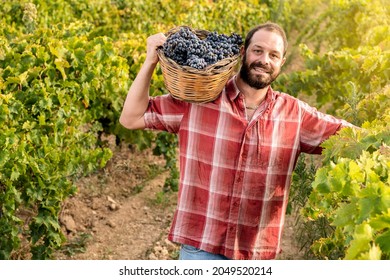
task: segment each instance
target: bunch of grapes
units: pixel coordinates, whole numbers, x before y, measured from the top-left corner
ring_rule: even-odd
[[[189,66],[198,69],[203,69],[207,66],[215,63],[225,58],[233,56],[239,53],[239,49],[243,41],[241,36],[235,33],[229,36],[215,32],[210,32],[205,39],[201,39],[187,27],[181,27],[179,31],[169,36],[163,46],[163,51],[166,57],[169,57],[180,65],[185,66]]]

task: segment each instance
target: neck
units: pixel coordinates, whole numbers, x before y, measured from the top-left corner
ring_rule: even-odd
[[[251,87],[247,84],[241,79],[239,73],[236,77],[236,84],[240,92],[244,95],[246,103],[249,106],[253,107],[254,106],[258,106],[265,98],[269,87],[268,87],[261,89],[256,89]]]

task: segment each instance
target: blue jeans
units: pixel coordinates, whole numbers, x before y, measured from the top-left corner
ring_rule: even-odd
[[[181,247],[180,251],[179,260],[228,260],[230,259],[222,255],[210,253],[194,247],[189,245],[184,245],[184,243]]]

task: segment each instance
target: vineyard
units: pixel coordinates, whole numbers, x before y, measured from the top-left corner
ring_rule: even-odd
[[[132,131],[124,129],[118,121],[127,92],[145,57],[146,38],[154,33],[167,31],[176,26],[184,25],[225,34],[237,33],[243,37],[252,26],[268,21],[277,22],[285,28],[289,42],[287,61],[273,88],[300,98],[323,111],[351,122],[361,129],[346,128],[323,143],[323,154],[319,157],[301,155],[294,173],[288,212],[297,219],[295,233],[306,259],[390,259],[390,6],[387,0],[292,0],[242,1],[224,0],[177,1],[161,0],[0,0],[0,167],[0,259],[16,259],[26,255],[32,259],[51,259],[69,243],[60,220],[60,215],[67,200],[79,194],[82,180],[110,166],[120,147],[127,147],[126,153],[148,155],[144,170],[140,171],[137,163],[120,170],[152,177],[156,174],[168,174],[154,200],[164,203],[164,197],[177,193],[179,175],[176,156],[177,140],[175,135],[148,131]],[[151,89],[153,95],[167,94],[160,67],[153,74]],[[146,179],[129,193],[146,192]]]

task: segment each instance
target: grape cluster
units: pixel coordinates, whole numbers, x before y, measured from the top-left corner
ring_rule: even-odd
[[[207,66],[215,63],[218,61],[228,57],[233,56],[239,53],[239,49],[243,41],[241,36],[235,33],[229,36],[215,32],[210,32],[205,39],[201,39],[187,27],[181,27],[178,32],[175,33],[168,37],[166,41],[163,45],[163,51],[166,57],[169,57],[180,65],[185,66],[189,66],[198,69],[203,69]]]

